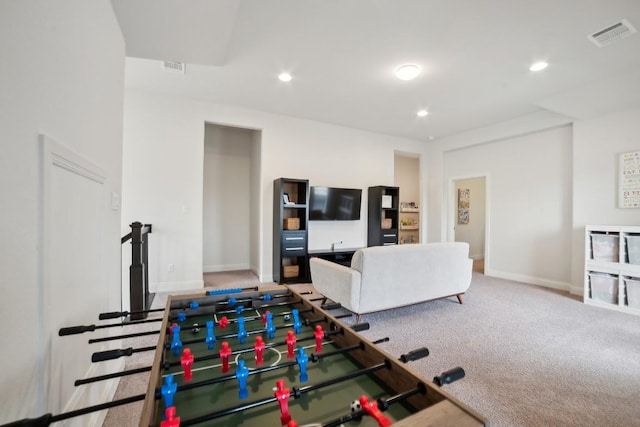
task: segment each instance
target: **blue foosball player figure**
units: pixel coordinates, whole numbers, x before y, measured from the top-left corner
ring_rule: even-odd
[[[211,320],[206,322],[207,332],[207,336],[205,339],[205,343],[206,343],[209,350],[213,350],[216,340],[216,338],[214,334],[214,321]]]
[[[276,328],[274,324],[273,323],[273,314],[267,311],[266,316],[267,324],[266,329],[269,339],[274,339],[275,337]]]
[[[172,342],[170,347],[173,352],[174,356],[179,356],[181,351],[182,345],[182,343],[180,339],[180,327],[179,325],[175,325],[171,327],[172,335]]]
[[[293,320],[293,325],[294,331],[296,335],[299,335],[301,332],[302,323],[299,318],[299,311],[298,309],[294,309],[292,310]]]
[[[165,409],[173,406],[173,399],[175,394],[177,390],[177,383],[173,383],[173,375],[167,375],[165,378],[165,384],[161,386],[161,394],[164,401]]]
[[[237,318],[237,322],[238,328],[237,336],[240,343],[241,344],[245,344],[248,334],[245,328],[245,318],[241,316]]]
[[[307,382],[308,380],[307,369],[307,365],[309,358],[305,353],[304,347],[298,347],[297,351],[298,355],[296,358],[300,371],[299,378],[300,382]]]
[[[248,397],[247,380],[249,373],[249,369],[245,365],[245,361],[241,359],[238,362],[238,367],[235,374],[236,378],[239,383],[239,399],[244,399]]]

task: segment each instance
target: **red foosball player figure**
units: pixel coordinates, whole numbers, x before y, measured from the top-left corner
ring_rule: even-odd
[[[290,395],[290,390],[284,387],[284,380],[276,380],[276,390],[274,391],[274,395],[278,401],[280,406],[281,416],[281,423],[283,426],[288,424],[291,420],[291,417],[289,413],[288,402]]]
[[[297,340],[295,336],[294,331],[290,330],[287,333],[286,343],[287,345],[287,358],[290,359],[294,358],[294,348]]]
[[[261,318],[261,322],[266,325],[267,321],[267,314],[271,312],[270,311],[266,311],[266,312],[262,314]]]
[[[161,420],[160,427],[179,427],[180,423],[180,417],[175,417],[176,413],[176,409],[175,405],[170,407],[166,408],[165,412],[166,420],[162,421]]]
[[[230,347],[229,346],[228,342],[224,341],[225,342],[222,342],[221,348],[219,352],[220,357],[222,361],[222,373],[225,373],[229,371],[229,361],[232,351]]]
[[[229,327],[230,322],[226,316],[223,316],[218,323],[218,325],[221,329],[225,329],[228,325]]]
[[[321,325],[316,325],[314,334],[316,343],[316,347],[315,352],[317,353],[321,351],[322,349],[322,340],[324,337],[324,333],[322,329]]]
[[[296,423],[294,420],[290,420],[287,425],[287,427],[298,427],[297,421]]]
[[[375,419],[380,427],[384,427],[391,426],[392,422],[382,414],[382,413],[378,408],[377,401],[370,402],[368,398],[364,395],[362,395],[359,400],[362,408],[367,412],[367,414]]]
[[[256,362],[256,366],[261,366],[264,362],[263,353],[265,348],[265,344],[262,336],[257,336],[254,348],[256,354],[255,358]]]
[[[183,351],[183,355],[180,359],[180,362],[184,370],[183,381],[187,382],[192,379],[192,366],[194,362],[194,356],[189,348],[185,348]]]

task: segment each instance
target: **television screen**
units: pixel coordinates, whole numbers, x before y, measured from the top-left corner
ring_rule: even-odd
[[[351,189],[314,186],[310,188],[310,199],[309,220],[359,220],[360,216],[362,189]]]

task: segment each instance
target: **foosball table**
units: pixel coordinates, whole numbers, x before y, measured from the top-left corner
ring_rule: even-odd
[[[411,361],[429,355],[425,347],[395,358],[378,348],[377,343],[387,340],[369,341],[357,333],[368,324],[347,325],[329,312],[340,305],[323,305],[303,292],[296,291],[296,285],[276,285],[250,289],[230,289],[190,295],[170,296],[166,304],[147,391],[145,395],[139,426],[167,427],[190,426],[349,426],[488,426],[486,419],[444,391],[441,386],[464,376],[463,368],[455,368],[427,381],[407,366]],[[18,421],[14,425],[47,425],[64,417],[47,415],[38,419]],[[42,420],[47,417],[48,423],[29,424],[25,422]],[[96,360],[105,360],[113,355],[96,355]]]

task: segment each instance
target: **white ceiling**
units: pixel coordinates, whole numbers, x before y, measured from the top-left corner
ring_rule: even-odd
[[[545,109],[577,119],[587,118],[640,105],[640,32],[599,49],[586,37],[625,18],[640,31],[640,0],[261,0],[112,0],[127,46],[127,87],[195,98],[427,141],[481,127]],[[422,66],[422,73],[413,81],[400,81],[392,74],[397,65],[409,62]],[[162,71],[160,60],[187,62],[186,75]],[[551,65],[540,73],[531,73],[527,67],[537,60],[546,60]],[[285,84],[276,78],[283,71],[291,72],[294,80]],[[426,118],[417,118],[416,111],[425,107],[430,113]]]

